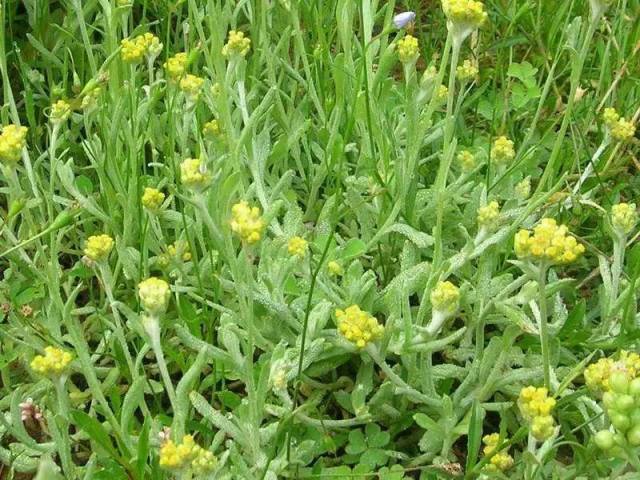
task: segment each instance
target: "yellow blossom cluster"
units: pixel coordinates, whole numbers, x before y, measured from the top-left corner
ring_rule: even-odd
[[[245,36],[243,32],[234,30],[230,30],[228,34],[228,39],[227,43],[223,46],[222,52],[223,56],[227,57],[237,55],[244,57],[250,51],[251,40]]]
[[[515,236],[514,246],[516,255],[521,258],[547,262],[554,264],[566,264],[575,261],[585,250],[584,246],[578,242],[573,236],[569,235],[567,227],[563,225],[558,225],[554,219],[548,218],[543,218],[539,224],[533,230],[533,234],[527,230],[520,230]]]
[[[519,182],[515,187],[515,193],[517,197],[521,200],[526,200],[530,196],[531,192],[531,182],[530,177],[526,177],[526,178]]]
[[[495,139],[493,144],[492,151],[492,157],[495,163],[499,165],[503,165],[509,162],[515,158],[514,142],[505,136],[500,136]]]
[[[210,180],[210,176],[207,172],[204,164],[201,159],[190,158],[185,160],[180,164],[181,180],[182,184],[189,188],[200,189],[206,186]]]
[[[602,358],[587,367],[584,372],[585,383],[590,390],[600,393],[610,391],[610,386],[609,381],[613,372],[623,372],[629,380],[635,379],[640,373],[640,355],[634,352],[621,351],[617,360],[612,357],[608,357]]]
[[[2,132],[0,135],[0,160],[11,165],[15,164],[20,158],[26,143],[26,136],[29,128],[10,124],[3,127]]]
[[[623,117],[620,116],[614,108],[606,108],[603,113],[603,120],[613,138],[619,141],[628,141],[634,136],[636,128],[632,121],[627,120]]]
[[[102,234],[100,235],[90,236],[87,240],[83,253],[88,258],[93,261],[98,262],[106,259],[112,250],[114,245],[114,241],[112,237],[106,234]]]
[[[299,236],[295,236],[290,238],[288,242],[288,253],[292,256],[296,257],[301,258],[305,256],[308,249],[308,242],[303,238]]]
[[[500,210],[499,205],[497,201],[491,201],[490,203],[478,209],[477,217],[477,221],[480,227],[486,227],[490,226],[495,223],[498,218],[500,214]]]
[[[31,368],[36,372],[43,375],[59,376],[65,371],[74,357],[68,352],[52,346],[48,346],[44,348],[45,354],[44,356],[38,355],[34,357],[31,363]]]
[[[551,413],[556,404],[556,400],[548,396],[548,390],[543,387],[538,388],[531,386],[527,386],[521,390],[518,400],[518,406],[521,413],[530,426],[530,432],[537,440],[542,441],[546,440],[553,434],[554,428],[554,420]]]
[[[330,274],[330,275],[335,276],[341,276],[344,272],[342,267],[340,263],[334,260],[328,262],[327,267]]]
[[[160,52],[162,48],[162,44],[159,41],[158,37],[148,32],[137,36],[132,39],[123,39],[121,42],[121,56],[122,60],[128,63],[136,63],[141,61],[145,56],[156,57]]]
[[[67,120],[70,116],[72,111],[71,105],[66,101],[61,99],[56,102],[51,106],[51,110],[49,118],[54,123],[62,123]]]
[[[265,223],[261,216],[260,208],[256,207],[250,207],[246,201],[242,201],[232,206],[232,218],[230,223],[232,231],[240,236],[241,239],[249,244],[253,244],[260,240],[262,232],[265,226]]]
[[[188,64],[188,56],[186,52],[179,52],[173,56],[168,59],[163,65],[167,73],[169,79],[175,82],[182,78],[186,71]]]
[[[177,444],[171,440],[166,441],[160,448],[159,463],[161,467],[168,470],[183,471],[191,468],[195,474],[201,475],[210,471],[215,467],[217,460],[213,453],[197,445],[191,435],[185,435],[180,443]]]
[[[488,472],[505,471],[511,468],[515,462],[506,449],[495,452],[500,440],[500,437],[498,433],[483,436],[483,442],[485,445],[483,449],[484,456],[491,456],[489,462],[485,468]]]
[[[462,65],[458,66],[456,69],[456,76],[459,80],[463,82],[473,80],[478,74],[478,68],[471,59],[465,59]]]
[[[463,170],[470,171],[474,169],[476,165],[475,156],[468,150],[461,150],[457,155],[457,160],[461,165]]]
[[[378,323],[377,319],[366,311],[361,310],[358,305],[353,305],[343,310],[337,309],[335,313],[339,332],[349,341],[353,343],[360,348],[364,348],[367,344],[376,340],[381,337],[384,332],[384,327]]]
[[[214,119],[204,124],[202,131],[202,133],[205,137],[213,139],[219,137],[221,134],[221,130],[220,125],[218,120]]]
[[[407,33],[403,38],[398,41],[397,49],[399,58],[402,63],[409,63],[415,61],[419,56],[419,48],[418,39],[413,36]]]
[[[179,83],[180,88],[190,102],[194,102],[198,100],[201,90],[205,80],[202,78],[191,74],[187,74],[182,77]]]
[[[144,190],[141,201],[143,206],[147,209],[151,211],[155,211],[159,210],[163,202],[164,202],[165,196],[161,191],[155,188],[150,187],[146,187]]]
[[[630,233],[638,221],[638,213],[636,209],[636,205],[633,203],[618,203],[611,208],[611,221],[615,229],[624,234]]]
[[[441,103],[445,101],[447,99],[449,90],[448,91],[448,87],[444,85],[440,85],[436,90],[435,94],[436,98],[437,101]]]
[[[159,256],[159,262],[161,267],[167,267],[173,262],[187,262],[191,260],[192,256],[188,243],[184,240],[178,240],[167,247],[166,252]]]
[[[442,4],[443,10],[448,20],[452,23],[462,25],[468,28],[476,28],[482,25],[486,20],[488,15],[487,14],[483,3],[475,0],[442,0]]]
[[[170,296],[170,289],[169,284],[165,281],[156,277],[151,277],[138,284],[138,293],[141,304],[146,311],[151,315],[156,316],[165,312],[167,308]]]
[[[439,281],[436,286],[432,291],[430,295],[430,298],[433,310],[449,314],[453,314],[458,309],[460,294],[458,287],[449,281]]]

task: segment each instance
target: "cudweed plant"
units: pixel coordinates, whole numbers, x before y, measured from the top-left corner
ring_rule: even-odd
[[[0,477],[39,479],[157,479],[404,478],[633,479],[640,475],[640,409],[638,161],[638,0],[555,2],[443,0],[427,9],[419,2],[330,0],[321,2],[144,2],[139,0],[46,2],[4,1],[0,5],[0,423]]]

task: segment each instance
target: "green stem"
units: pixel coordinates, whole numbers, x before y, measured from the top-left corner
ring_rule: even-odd
[[[541,265],[539,270],[538,283],[538,291],[539,295],[538,304],[540,312],[540,325],[539,330],[543,363],[544,385],[551,392],[551,371],[549,345],[548,333],[547,316],[546,284],[547,268],[545,265]]]
[[[173,411],[176,412],[176,406],[177,406],[175,390],[170,377],[166,363],[160,339],[160,332],[159,319],[155,317],[148,317],[143,320],[145,330],[149,337],[149,344],[154,352],[164,385],[168,395]]]

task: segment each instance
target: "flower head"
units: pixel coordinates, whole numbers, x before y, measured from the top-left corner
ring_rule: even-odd
[[[170,440],[165,442],[160,449],[159,463],[162,468],[169,470],[182,470],[188,468],[197,455],[196,445],[192,436],[190,435],[185,435],[182,440],[182,442],[177,444]]]
[[[477,66],[473,62],[473,61],[469,59],[465,59],[462,65],[461,65],[456,68],[456,77],[462,82],[473,80],[478,74],[478,70]]]
[[[214,119],[204,124],[202,131],[202,134],[206,137],[212,139],[220,137],[222,133],[220,126],[219,121]]]
[[[518,406],[522,415],[530,425],[531,434],[539,441],[544,441],[552,435],[554,430],[554,420],[551,413],[556,404],[556,400],[548,396],[548,391],[545,387],[537,388],[529,385],[521,390],[518,400]]]
[[[475,156],[468,150],[461,150],[457,155],[457,159],[461,166],[464,171],[470,171],[474,169],[476,165]]]
[[[0,135],[0,160],[10,165],[13,165],[19,161],[23,150],[26,144],[26,136],[29,128],[15,125],[7,125],[2,128],[2,132]]]
[[[163,65],[167,73],[168,78],[172,81],[176,82],[180,80],[186,72],[187,67],[188,63],[188,56],[186,52],[179,52],[173,56],[168,59]]]
[[[202,160],[190,158],[185,160],[180,164],[181,180],[182,184],[189,188],[195,189],[196,190],[204,188],[210,181],[210,176],[206,169],[206,167]]]
[[[154,212],[159,210],[165,198],[165,194],[159,190],[155,188],[150,187],[146,187],[142,196],[141,200],[144,207],[150,211]]]
[[[602,358],[587,367],[584,372],[585,383],[590,390],[599,393],[607,392],[611,390],[610,380],[613,373],[623,373],[626,378],[630,381],[636,378],[640,375],[640,355],[634,352],[629,352],[622,350],[616,359],[613,357],[608,357]]]
[[[191,464],[194,474],[199,475],[204,475],[213,470],[217,464],[217,459],[214,454],[210,451],[203,448],[199,446],[195,446],[195,457],[192,461]]]
[[[526,200],[530,196],[531,192],[531,182],[530,177],[527,177],[524,179],[515,186],[515,193],[517,198],[521,200]]]
[[[485,468],[488,472],[505,471],[513,466],[514,462],[513,458],[509,454],[507,449],[503,449],[499,451],[496,450],[500,440],[500,437],[498,433],[483,436],[483,442],[485,445],[483,449],[484,456],[491,456],[489,462]]]
[[[543,218],[539,224],[533,229],[533,233],[527,230],[521,230],[516,234],[514,245],[516,255],[521,258],[548,262],[552,264],[566,264],[575,261],[585,250],[584,246],[577,241],[573,236],[569,234],[566,226],[562,225],[558,225],[554,219],[547,218]]]
[[[143,307],[151,316],[157,316],[165,312],[168,306],[170,295],[170,288],[168,283],[161,279],[155,277],[151,277],[138,284],[138,294]]]
[[[448,87],[444,85],[441,85],[436,89],[435,94],[436,100],[441,103],[445,101],[446,101],[449,92]]]
[[[360,348],[364,348],[367,344],[376,340],[381,337],[384,331],[384,327],[378,323],[377,319],[367,312],[360,309],[359,305],[353,305],[343,310],[337,309],[335,313],[336,315],[339,332],[348,340]]]
[[[232,218],[230,223],[232,231],[238,235],[241,239],[249,244],[253,244],[260,240],[265,223],[261,216],[260,208],[256,207],[250,207],[246,201],[242,201],[232,206]]]
[[[121,58],[128,63],[136,63],[141,61],[145,56],[150,59],[155,59],[162,49],[162,45],[159,41],[158,37],[148,32],[137,36],[132,39],[123,39],[121,42]]]
[[[167,247],[166,252],[161,255],[160,256],[159,260],[162,267],[167,267],[171,262],[179,263],[191,261],[192,257],[188,242],[184,240],[178,240]]]
[[[403,28],[407,25],[415,20],[416,16],[415,12],[411,11],[407,11],[398,14],[394,16],[393,21],[395,28],[399,29]]]
[[[492,157],[495,163],[501,165],[507,164],[507,163],[515,158],[514,142],[510,140],[505,136],[501,136],[496,138],[493,144],[492,153]]]
[[[398,45],[397,47],[399,58],[402,63],[410,63],[415,61],[419,56],[419,48],[418,39],[413,36],[407,33],[403,38],[398,41]]]
[[[474,0],[442,0],[442,4],[443,10],[448,21],[448,27],[458,34],[463,39],[470,33],[482,25],[486,20],[488,16],[482,2]]]
[[[436,286],[432,291],[430,295],[430,298],[433,310],[445,313],[449,315],[455,313],[459,305],[460,293],[458,287],[449,281],[439,281]]]
[[[250,49],[251,41],[247,36],[246,38],[243,32],[234,30],[230,30],[228,34],[228,39],[227,43],[223,46],[222,52],[223,56],[228,57],[236,55],[242,56],[242,57],[246,56]]]
[[[87,240],[84,250],[84,255],[94,262],[102,261],[106,259],[112,250],[114,245],[114,241],[112,237],[106,234],[102,234],[100,235],[90,236]]]
[[[191,74],[187,74],[181,78],[179,84],[180,88],[190,102],[195,103],[198,99],[200,95],[201,90],[204,83],[204,79],[200,77]]]
[[[477,218],[478,223],[480,227],[488,227],[495,223],[499,216],[500,212],[499,205],[497,201],[493,201],[488,204],[478,209]]]
[[[612,138],[618,141],[625,142],[630,140],[635,134],[636,127],[632,121],[629,121],[619,115],[614,108],[606,108],[603,113],[603,120]]]
[[[328,262],[327,267],[330,274],[330,275],[335,276],[341,276],[344,272],[343,268],[340,264],[340,263],[334,260]]]
[[[625,235],[631,232],[638,221],[638,214],[634,203],[620,203],[613,206],[611,210],[611,220],[614,227],[617,231]]]
[[[296,257],[301,258],[305,256],[308,249],[308,242],[303,238],[299,236],[293,236],[288,242],[288,251],[290,255]]]
[[[51,122],[55,124],[60,124],[66,121],[70,117],[72,110],[70,104],[64,100],[59,100],[52,105],[50,115],[49,117]]]
[[[44,350],[46,355],[36,355],[31,362],[31,368],[36,372],[43,375],[55,376],[59,376],[64,373],[73,358],[72,354],[52,346],[47,346]]]

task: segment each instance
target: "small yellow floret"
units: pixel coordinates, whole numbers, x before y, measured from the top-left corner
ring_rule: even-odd
[[[619,115],[617,111],[613,108],[606,108],[603,113],[603,120],[613,138],[618,141],[624,142],[630,140],[635,134],[636,127],[632,121],[627,120]]]
[[[238,55],[243,57],[246,56],[250,49],[251,42],[250,38],[246,37],[243,32],[234,30],[230,30],[228,34],[228,39],[227,43],[223,46],[222,52],[223,56],[227,57],[235,55]]]
[[[507,164],[507,163],[515,158],[514,142],[510,140],[505,136],[501,136],[496,138],[493,144],[492,153],[492,157],[495,163],[501,165]]]
[[[197,454],[197,447],[191,435],[185,435],[183,438],[181,443],[177,444],[170,440],[165,442],[160,449],[159,463],[162,468],[169,470],[181,470],[187,468],[195,458]]]
[[[327,267],[329,271],[330,274],[334,276],[341,276],[344,272],[342,267],[339,262],[333,260],[328,262]]]
[[[497,201],[493,201],[485,206],[478,208],[477,219],[479,226],[484,227],[490,226],[495,223],[499,216],[500,212],[499,205]]]
[[[102,235],[91,236],[88,238],[84,250],[84,255],[93,261],[98,262],[106,259],[112,250],[114,245],[114,241],[112,237],[106,234],[100,234]]]
[[[308,242],[304,238],[297,236],[293,236],[288,242],[288,250],[289,254],[296,257],[301,258],[305,256],[308,249]]]
[[[221,130],[220,125],[218,120],[214,119],[204,124],[202,131],[202,133],[205,137],[213,139],[221,136]]]
[[[54,123],[62,123],[68,119],[71,115],[72,109],[70,104],[64,100],[59,100],[51,106],[51,111],[49,117],[50,121]]]
[[[246,201],[242,201],[232,206],[232,218],[230,224],[233,232],[240,236],[241,239],[249,244],[253,244],[260,240],[262,232],[265,227],[265,223],[261,216],[260,208],[256,207],[250,207]]]
[[[168,78],[172,81],[175,82],[181,79],[186,72],[187,67],[188,63],[188,56],[186,52],[179,52],[173,56],[168,59],[163,65],[167,73]]]
[[[489,462],[486,466],[485,469],[490,472],[501,471],[505,471],[509,469],[513,466],[514,460],[509,454],[507,449],[503,449],[497,453],[496,450],[500,439],[498,433],[494,433],[489,435],[485,435],[483,438],[483,442],[485,445],[483,452],[485,456],[491,456]]]
[[[517,197],[521,200],[526,200],[530,196],[531,192],[531,181],[529,176],[515,186],[515,193]]]
[[[43,375],[60,376],[67,368],[73,358],[71,354],[55,347],[47,346],[45,349],[45,356],[39,355],[34,357],[31,363],[31,368],[36,372]]]
[[[413,36],[407,33],[403,38],[398,41],[397,51],[398,51],[399,58],[402,63],[409,63],[415,61],[419,56],[419,48],[418,39]]]
[[[457,154],[457,159],[461,166],[464,171],[470,171],[475,168],[476,164],[475,156],[468,150],[463,150]]]
[[[199,159],[188,158],[183,161],[180,166],[182,184],[189,188],[200,189],[204,187],[209,183],[210,177],[203,162]]]
[[[11,124],[3,127],[0,136],[0,161],[6,162],[7,164],[12,165],[19,161],[23,150],[26,144],[26,136],[29,128]]]
[[[171,292],[169,285],[166,281],[155,277],[151,277],[138,284],[138,292],[141,304],[146,311],[151,315],[156,316],[165,312],[167,308]]]
[[[128,63],[136,63],[141,61],[146,56],[149,58],[155,58],[160,52],[162,48],[162,45],[159,41],[158,37],[150,33],[146,33],[137,36],[132,39],[123,39],[121,42],[121,58]]]
[[[620,232],[624,234],[630,233],[638,221],[638,214],[634,203],[620,203],[613,206],[611,212],[611,220],[614,227]]]
[[[147,209],[151,211],[155,211],[159,210],[165,198],[165,194],[159,190],[155,188],[150,187],[146,187],[143,194],[141,199],[143,206]]]
[[[190,261],[192,257],[189,246],[188,242],[184,240],[178,240],[173,244],[169,245],[166,250],[166,253],[160,255],[159,261],[161,267],[165,267],[174,262],[178,263]]]
[[[449,281],[439,281],[434,289],[431,293],[430,298],[433,310],[443,312],[449,314],[455,313],[458,308],[460,296],[459,288]]]
[[[367,344],[376,340],[381,337],[384,332],[384,327],[378,323],[377,319],[366,311],[362,311],[358,305],[353,305],[343,310],[339,309],[335,311],[339,331],[345,338],[360,348],[364,348]]]
[[[531,433],[538,441],[544,441],[552,435],[554,430],[554,420],[551,413],[556,404],[556,400],[548,396],[548,391],[545,387],[537,388],[529,385],[521,390],[518,400],[518,407],[525,420],[529,423]]]
[[[521,258],[548,262],[552,264],[566,264],[575,261],[585,250],[584,246],[578,242],[573,236],[569,235],[567,227],[563,225],[558,226],[554,219],[544,218],[533,230],[533,234],[527,230],[520,230],[515,236],[514,247],[516,255]]]
[[[474,0],[442,0],[442,4],[443,10],[447,18],[451,23],[456,24],[464,28],[477,28],[485,22],[488,16],[482,2]]]
[[[204,83],[204,79],[200,77],[191,74],[187,74],[181,78],[179,84],[180,88],[183,92],[189,101],[194,102],[198,100],[202,87]]]
[[[456,77],[461,81],[469,81],[474,79],[478,74],[478,67],[469,59],[465,59],[462,65],[461,65],[456,68]]]
[[[589,389],[597,393],[602,393],[610,390],[609,380],[613,372],[623,372],[630,381],[636,378],[640,373],[640,355],[634,352],[623,351],[621,351],[617,360],[612,357],[608,357],[602,358],[587,367],[584,372],[585,383]]]

